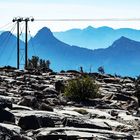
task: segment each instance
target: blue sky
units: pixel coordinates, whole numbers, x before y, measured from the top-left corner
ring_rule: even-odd
[[[0,22],[0,27],[5,24],[11,21],[13,17],[20,16],[27,17],[32,16],[36,19],[45,19],[50,18],[54,19],[65,18],[84,18],[82,19],[89,18],[138,18],[140,17],[139,12],[140,14],[140,0],[22,0],[24,1],[18,0],[0,0],[0,18],[2,19]],[[84,28],[90,25],[95,27],[104,26],[109,26],[115,28],[119,28],[126,27],[140,29],[140,21],[134,22],[117,22],[105,21],[99,22],[96,21],[92,22],[38,22],[30,23],[30,27],[34,34],[40,27],[46,26],[50,28],[54,31],[59,31],[66,30],[72,28]]]

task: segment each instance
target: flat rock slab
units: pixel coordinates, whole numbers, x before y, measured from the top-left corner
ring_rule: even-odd
[[[11,110],[11,111],[15,116],[19,117],[30,116],[30,115],[41,116],[45,115],[48,116],[58,116],[56,113],[47,111],[43,111],[33,110]]]
[[[10,130],[19,134],[20,134],[21,130],[22,129],[18,126],[10,124],[2,123],[0,123],[0,127],[2,127]]]
[[[38,127],[33,127],[35,129],[39,127],[39,128],[42,127],[51,127],[53,126],[54,128],[54,125],[60,125],[62,124],[61,121],[64,117],[65,116],[60,116],[56,113],[47,111],[43,111],[31,110],[11,110],[11,111],[15,116],[16,120],[16,124],[19,124],[19,121],[21,125],[24,124],[25,121],[26,123],[23,128],[26,129],[31,129],[32,127],[30,127],[31,123],[30,119],[33,117],[34,118],[34,122],[38,123]]]
[[[44,137],[50,135],[54,135],[52,134],[56,135],[57,133],[61,135],[63,134],[64,136],[64,133],[67,137],[67,138],[71,137],[80,138],[88,138],[86,139],[90,138],[94,138],[106,140],[120,139],[133,140],[133,136],[131,134],[127,133],[122,133],[114,131],[105,130],[93,129],[81,128],[67,127],[63,127],[61,128],[43,128],[30,132],[27,133],[27,135],[30,135],[32,137],[37,138],[37,140],[39,140],[38,138]],[[42,140],[44,139],[39,139]],[[57,136],[59,136],[58,134]],[[35,134],[37,135],[34,135]]]
[[[121,126],[122,127],[133,128],[133,126],[124,124],[119,122],[115,120],[104,119],[100,119],[96,118],[93,120],[97,123],[99,123],[103,122],[107,124],[111,127],[115,127],[114,128]]]
[[[32,111],[33,109],[29,107],[20,105],[14,104],[12,106],[12,110],[28,110]]]
[[[75,111],[71,110],[58,110],[60,111],[56,110],[55,111],[56,113],[62,116],[67,115],[65,116],[71,117],[69,116],[79,117],[83,117],[83,115]]]
[[[109,119],[113,119],[113,118],[107,111],[103,109],[101,111],[101,109],[87,108],[79,107],[81,108],[75,107],[65,107],[64,109],[68,111],[69,109],[69,111],[78,110],[86,110],[92,117],[92,115],[98,117],[103,117]],[[79,114],[79,113],[78,112],[78,114]]]
[[[21,97],[8,96],[6,96],[0,95],[0,98],[4,100],[6,100],[12,102],[19,100],[21,100]]]
[[[140,123],[140,117],[136,117],[131,115],[128,115],[125,111],[124,113],[123,111],[119,113],[118,116],[119,117],[125,121],[139,121]]]
[[[0,139],[3,140],[11,140],[11,138],[17,135],[20,135],[21,129],[19,126],[8,124],[4,123],[0,123]]]
[[[103,122],[97,122],[93,120],[95,119],[85,119],[81,118],[83,119],[79,118],[65,118],[63,122],[63,125],[66,126],[80,128],[87,128],[98,129],[111,130],[111,127],[110,127],[106,124]]]

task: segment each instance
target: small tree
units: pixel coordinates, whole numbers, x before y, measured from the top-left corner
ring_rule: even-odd
[[[94,98],[99,97],[100,93],[99,95],[99,87],[95,82],[93,79],[88,76],[84,76],[68,81],[68,83],[65,87],[64,92],[64,96],[65,96],[73,100],[78,101],[82,101],[86,100],[90,98]]]
[[[46,67],[45,60],[42,60],[42,67],[40,67],[46,69]]]
[[[98,72],[102,74],[106,73],[105,72],[104,68],[105,67],[101,66],[98,68]]]
[[[29,69],[33,67],[32,65],[32,61],[29,59],[28,58],[27,66]]]
[[[38,68],[39,58],[38,56],[32,56],[31,63],[32,61],[33,68]]]
[[[39,61],[40,65],[39,63],[41,69],[43,66],[43,59],[40,59],[40,63]]]
[[[46,62],[46,68],[49,69],[50,67],[50,61],[48,59]]]
[[[46,69],[50,69],[50,61],[48,60],[41,59],[37,56],[32,56],[32,58],[30,59],[28,59],[27,68],[41,69],[48,70]]]

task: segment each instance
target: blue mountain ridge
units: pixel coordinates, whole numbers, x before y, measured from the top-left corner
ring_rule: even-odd
[[[78,70],[81,65],[85,71],[89,72],[92,67],[92,71],[96,71],[99,66],[104,66],[105,70],[107,73],[123,75],[136,76],[140,74],[140,42],[135,41],[127,38],[125,37],[121,37],[117,40],[111,45],[107,48],[98,49],[92,50],[76,46],[71,46],[57,39],[50,30],[46,27],[45,27],[38,31],[38,32],[34,37],[30,39],[28,48],[29,52],[28,54],[30,58],[34,55],[36,55],[43,59],[49,59],[51,62],[51,68],[56,71],[72,69],[74,69]],[[16,37],[9,32],[5,32],[0,35],[0,65],[4,65],[4,64],[8,63],[8,65],[16,66]],[[11,36],[8,42],[10,43],[3,44],[4,37],[10,34],[10,37]],[[24,47],[24,42],[20,41],[21,46]]]
[[[0,35],[0,66],[3,66],[10,65],[15,67],[16,65],[17,51],[16,52],[17,48],[17,39],[15,35],[14,35],[9,31],[4,31],[6,32],[2,32]],[[24,42],[22,41],[20,41],[21,49],[24,47]]]
[[[35,50],[37,50],[38,54],[38,56],[41,56],[46,59],[50,59],[52,63],[52,68],[59,71],[60,70],[65,69],[63,70],[72,69],[77,69],[81,66],[83,66],[84,70],[89,71],[92,66],[94,71],[100,66],[104,66],[105,69],[107,73],[111,73],[113,74],[115,73],[123,75],[129,75],[134,76],[139,75],[140,69],[140,61],[139,63],[140,55],[140,42],[134,41],[125,37],[121,37],[117,40],[111,45],[107,48],[101,49],[92,50],[75,46],[71,46],[57,39],[53,36],[53,34],[48,28],[44,27],[36,34],[34,38],[32,38],[32,42],[36,42],[33,44],[36,44]]]
[[[71,45],[75,45],[80,46],[85,48],[94,49],[102,48],[106,48],[111,45],[114,41],[118,39],[122,36],[124,36],[133,40],[140,41],[140,30],[133,29],[127,28],[114,29],[106,26],[101,27],[97,28],[91,27],[93,26],[88,26],[87,28],[81,29],[73,29],[62,32],[55,32],[53,33],[55,37],[62,41]]]

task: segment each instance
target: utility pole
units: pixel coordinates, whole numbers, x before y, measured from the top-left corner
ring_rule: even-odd
[[[23,19],[19,17],[20,18],[15,18],[14,17],[13,22],[17,22],[17,69],[19,69],[20,61],[20,57],[19,55],[20,51],[19,53],[20,49],[20,39],[19,28],[19,24]]]
[[[29,18],[26,18],[25,21],[25,70],[27,68],[28,56],[28,24]]]
[[[31,21],[33,22],[34,20],[34,18],[26,18],[22,21],[25,21],[25,69],[27,69],[28,57],[28,22]]]
[[[17,69],[19,69],[20,65],[20,38],[19,27],[19,23],[23,21],[25,22],[25,70],[27,68],[28,56],[28,21],[34,21],[34,18],[23,18],[17,17],[19,18],[15,18],[14,17],[13,22],[17,22]]]

